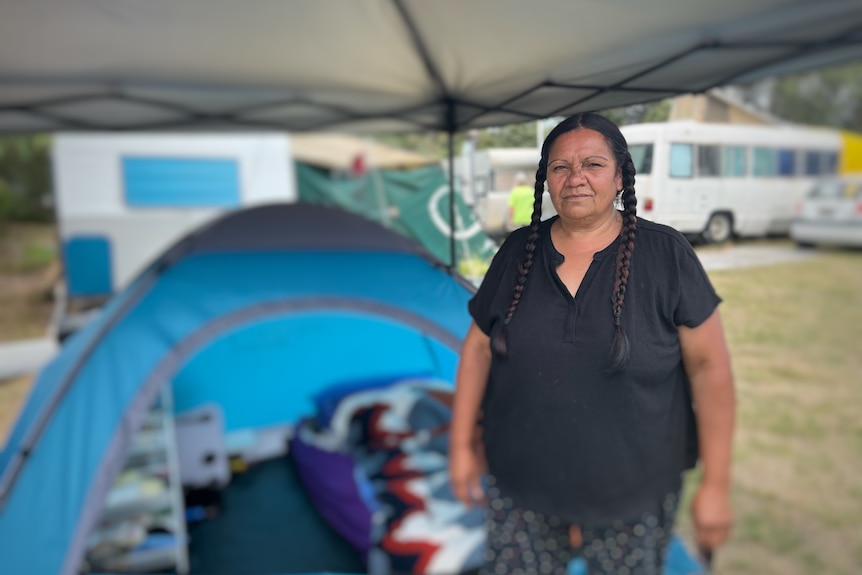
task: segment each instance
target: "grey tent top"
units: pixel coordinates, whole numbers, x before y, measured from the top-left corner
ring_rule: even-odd
[[[401,235],[369,220],[344,210],[311,204],[298,203],[294,204],[277,203],[257,206],[237,211],[230,212],[184,237],[165,252],[154,265],[159,268],[196,253],[296,250],[319,251],[373,251],[418,254],[429,260],[434,260],[420,245]]]
[[[727,0],[697,3],[690,0],[334,0],[141,0],[3,0],[0,22],[0,133],[67,130],[210,129],[347,130],[357,132],[414,131],[429,129],[456,131],[620,106],[862,58],[862,3],[857,0]]]

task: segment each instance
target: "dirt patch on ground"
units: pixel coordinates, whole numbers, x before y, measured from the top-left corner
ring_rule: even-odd
[[[49,324],[53,306],[52,289],[58,274],[58,267],[55,263],[49,270],[19,274],[0,274],[0,341],[12,341],[45,336]]]

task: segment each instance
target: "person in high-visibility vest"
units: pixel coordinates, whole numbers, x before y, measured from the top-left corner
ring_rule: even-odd
[[[533,207],[534,197],[534,191],[533,187],[527,184],[527,175],[523,172],[517,172],[515,179],[515,185],[510,192],[508,199],[509,212],[508,225],[508,230],[510,231],[530,224]]]

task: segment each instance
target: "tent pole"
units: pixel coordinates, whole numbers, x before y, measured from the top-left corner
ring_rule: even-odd
[[[457,271],[456,252],[456,234],[455,201],[454,170],[454,149],[455,121],[455,102],[450,99],[447,102],[447,128],[448,144],[449,200],[450,249],[450,271]]]

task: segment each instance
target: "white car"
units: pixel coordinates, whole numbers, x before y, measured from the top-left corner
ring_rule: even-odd
[[[791,228],[791,237],[799,246],[827,245],[845,247],[862,247],[862,173],[822,181],[816,185],[798,205],[795,219]]]

